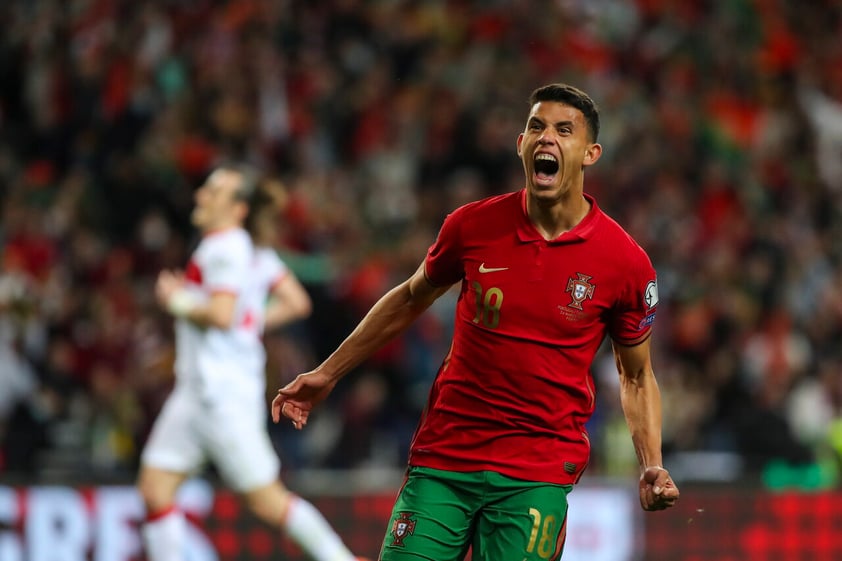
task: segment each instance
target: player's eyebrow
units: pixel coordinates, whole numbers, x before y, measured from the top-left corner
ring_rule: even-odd
[[[564,126],[571,127],[575,127],[575,122],[571,120],[565,120],[563,121],[559,121],[555,123],[556,128],[561,127],[566,127]]]
[[[576,126],[574,121],[570,120],[563,120],[555,122],[552,126],[557,128],[564,127],[569,127],[573,128]],[[534,123],[538,123],[544,125],[548,124],[544,120],[537,116],[531,116],[528,121],[526,125],[530,125]]]

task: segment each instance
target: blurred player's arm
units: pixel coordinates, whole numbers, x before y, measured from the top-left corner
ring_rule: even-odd
[[[268,330],[279,327],[300,319],[308,317],[312,311],[312,301],[307,291],[295,275],[290,271],[273,287],[265,314],[265,328]]]
[[[626,346],[613,342],[613,349],[620,378],[620,395],[622,407],[641,469],[640,495],[642,507],[647,510],[659,510],[673,505],[678,497],[678,491],[667,470],[663,468],[661,427],[662,419],[660,393],[651,362],[651,337],[634,346]]]
[[[229,292],[215,292],[204,302],[199,301],[195,296],[185,289],[183,274],[165,270],[160,273],[155,286],[156,297],[162,308],[174,316],[186,319],[202,327],[214,327],[220,329],[228,329],[232,326],[235,314],[237,295]]]

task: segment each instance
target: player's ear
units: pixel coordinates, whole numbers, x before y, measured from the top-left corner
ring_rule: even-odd
[[[597,143],[593,143],[588,145],[585,152],[585,156],[583,160],[583,166],[589,166],[594,164],[600,157],[602,153],[602,146]]]
[[[516,148],[518,156],[522,156],[522,151],[521,147],[523,139],[523,133],[520,133],[517,138],[516,144]]]

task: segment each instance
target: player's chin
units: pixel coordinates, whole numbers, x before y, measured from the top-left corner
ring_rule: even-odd
[[[547,184],[532,184],[530,187],[530,194],[533,200],[542,205],[552,205],[558,201],[560,193],[559,186]]]
[[[558,179],[557,181],[558,174],[549,175],[543,174],[541,175],[534,173],[531,178],[531,185],[533,193],[537,194],[544,193],[553,193],[558,190]]]
[[[204,214],[201,209],[197,207],[192,212],[190,216],[191,224],[195,227],[202,227],[204,223]]]

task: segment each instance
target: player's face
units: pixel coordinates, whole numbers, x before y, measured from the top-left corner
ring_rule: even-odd
[[[573,107],[559,102],[546,101],[536,103],[532,108],[528,117],[525,129],[519,136],[517,141],[518,153],[521,157],[525,173],[527,189],[532,196],[550,201],[557,200],[571,191],[581,187],[584,167],[595,163],[601,153],[601,146],[589,141],[586,121],[581,111]]]
[[[241,178],[238,172],[230,170],[221,169],[213,172],[195,194],[195,205],[191,216],[192,224],[204,232],[221,229],[241,224],[242,220],[239,205],[244,204],[236,199],[236,193],[240,186]]]

